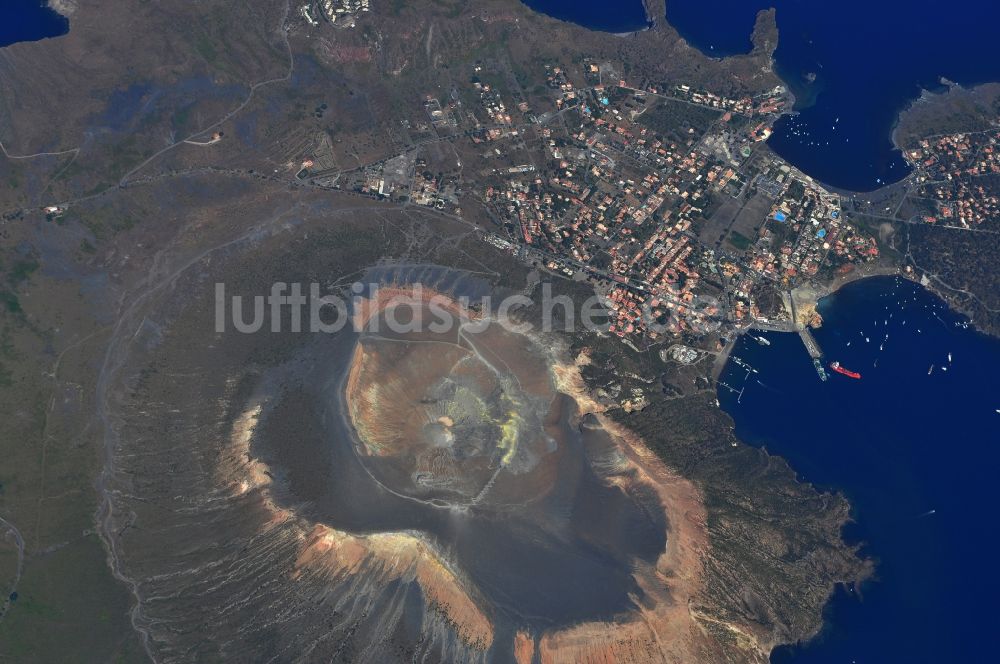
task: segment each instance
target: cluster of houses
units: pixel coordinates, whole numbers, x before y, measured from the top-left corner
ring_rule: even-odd
[[[976,133],[960,133],[924,139],[915,148],[908,151],[906,156],[917,170],[916,180],[919,185],[919,195],[934,202],[934,211],[924,216],[926,222],[965,227],[973,227],[989,219],[1000,219],[1000,200],[995,187],[985,182],[986,176],[1000,177],[1000,131],[993,130]]]
[[[723,319],[739,324],[759,315],[750,296],[756,283],[769,279],[787,288],[816,275],[822,267],[835,269],[872,260],[879,254],[874,240],[842,219],[839,198],[774,159],[774,172],[758,176],[773,203],[758,237],[750,238],[744,252],[718,254],[699,240],[697,231],[713,198],[741,194],[748,180],[736,159],[727,160],[702,145],[704,135],[741,133],[743,145],[757,140],[786,100],[781,87],[757,98],[731,99],[681,85],[667,98],[648,85],[642,90],[622,82],[576,88],[562,67],[549,64],[544,73],[557,110],[562,111],[564,130],[550,123],[538,128],[546,165],[527,174],[509,169],[485,188],[484,198],[496,218],[505,221],[511,241],[545,256],[549,269],[570,275],[582,270],[602,294],[611,316],[611,332],[623,338],[657,339],[663,336],[715,330]],[[685,102],[720,110],[718,122],[709,127],[664,137],[641,120],[652,105]],[[732,129],[728,122],[736,114],[763,118]],[[502,101],[494,100],[493,108],[504,109]]]
[[[783,165],[773,179],[782,186],[758,241],[751,245],[746,255],[746,263],[753,271],[787,288],[816,275],[823,266],[835,268],[867,262],[876,259],[879,253],[875,240],[844,220],[842,216],[839,196],[830,192],[815,184],[811,179],[800,176]]]

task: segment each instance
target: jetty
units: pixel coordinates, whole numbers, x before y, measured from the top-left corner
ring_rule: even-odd
[[[821,358],[823,354],[820,347],[811,333],[808,327],[803,327],[798,330],[798,333],[809,354],[812,359],[817,359]]]

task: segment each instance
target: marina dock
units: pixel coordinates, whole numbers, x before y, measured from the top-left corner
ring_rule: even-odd
[[[822,351],[808,327],[803,327],[798,330],[800,338],[805,346],[809,355],[812,359],[814,368],[820,380],[825,382],[829,377],[825,370],[821,361],[822,355]]]
[[[798,330],[799,335],[809,354],[812,359],[818,359],[822,357],[822,351],[815,339],[807,327],[804,327]]]

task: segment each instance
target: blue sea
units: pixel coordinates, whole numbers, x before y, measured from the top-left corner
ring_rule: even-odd
[[[68,19],[49,8],[43,0],[0,0],[0,48],[19,42],[32,41],[67,34],[69,27]]]
[[[599,2],[592,0],[523,0],[524,4],[539,12],[592,29],[615,33],[633,32],[647,28],[650,24],[641,0],[628,0],[624,2]]]
[[[776,70],[796,96],[798,113],[781,118],[769,143],[774,151],[806,173],[831,186],[854,191],[869,191],[903,178],[910,171],[890,137],[899,113],[924,90],[942,91],[941,77],[966,86],[1000,79],[1000,62],[995,43],[1000,17],[1000,3],[983,0],[837,0],[667,0],[667,20],[694,46],[712,57],[748,53],[751,48],[751,34],[757,12],[775,6],[780,40],[775,54]],[[641,0],[614,2],[603,0],[525,0],[530,7],[591,28],[614,32],[633,30],[646,25]]]
[[[852,283],[819,303],[825,325],[814,334],[829,360],[862,374],[858,381],[831,372],[829,380],[821,383],[797,334],[764,333],[770,347],[743,336],[732,353],[759,371],[751,374],[730,360],[721,380],[743,393],[739,396],[720,386],[719,403],[734,418],[738,437],[787,459],[803,480],[846,494],[852,504],[856,521],[844,533],[877,562],[875,578],[859,588],[839,590],[830,606],[822,635],[802,647],[778,649],[771,658],[775,664],[996,661],[995,631],[1000,613],[996,604],[1000,586],[994,563],[1000,532],[997,522],[996,472],[1000,465],[1000,341],[978,333],[921,286],[893,277],[878,277]]]
[[[840,588],[829,603],[822,634],[805,644],[777,649],[771,659],[775,664],[997,662],[994,634],[1000,622],[1000,579],[995,570],[995,552],[1000,541],[995,483],[1000,457],[1000,340],[979,334],[935,296],[907,280],[880,276],[851,284],[819,303],[825,326],[814,333],[827,357],[863,375],[859,381],[835,374],[821,383],[797,334],[767,334],[770,347],[743,336],[733,352],[758,371],[750,374],[730,360],[722,380],[742,391],[740,396],[719,387],[720,404],[734,419],[740,439],[786,458],[802,479],[849,497],[856,520],[844,533],[876,562],[875,577],[858,588]],[[1000,3],[977,0],[930,1],[667,0],[667,18],[692,45],[716,57],[748,52],[756,11],[775,5],[780,34],[775,67],[796,96],[798,114],[782,117],[769,144],[779,155],[824,183],[849,190],[868,191],[906,176],[907,166],[889,140],[898,115],[923,89],[940,90],[940,77],[965,85],[1000,79],[995,35],[1000,22]],[[623,4],[585,0],[563,5],[557,16],[600,29],[618,32],[617,21],[640,1]]]
[[[783,158],[824,183],[849,190],[868,191],[903,178],[909,169],[889,139],[899,113],[925,89],[939,91],[941,76],[965,86],[1000,79],[1000,62],[995,43],[1000,17],[1000,3],[980,0],[837,0],[667,0],[667,18],[689,42],[707,54],[719,56],[749,52],[751,33],[757,11],[775,6],[780,40],[775,55],[776,69],[796,96],[799,115],[783,117],[768,144]]]

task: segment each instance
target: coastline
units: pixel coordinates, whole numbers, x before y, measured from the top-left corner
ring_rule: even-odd
[[[844,592],[836,591],[824,615],[826,626],[806,647],[781,648],[774,656],[774,662],[852,661],[850,656],[867,652],[872,661],[898,661],[886,656],[916,621],[923,630],[943,622],[942,636],[929,640],[934,661],[949,661],[940,653],[953,651],[956,643],[969,643],[970,652],[988,652],[989,640],[979,638],[980,625],[970,630],[961,616],[940,620],[926,615],[926,607],[950,598],[950,583],[919,590],[919,596],[907,603],[912,587],[921,586],[928,575],[941,577],[969,558],[970,566],[956,571],[962,585],[974,584],[990,555],[975,544],[953,544],[956,533],[986,516],[973,514],[966,522],[954,523],[970,500],[963,494],[982,495],[990,490],[968,480],[958,453],[943,461],[940,457],[941,434],[950,431],[975,451],[993,428],[995,402],[991,386],[999,346],[967,329],[930,289],[919,287],[915,279],[904,281],[885,277],[843,288],[820,308],[829,315],[828,329],[816,337],[830,353],[865,376],[859,383],[833,376],[827,385],[814,380],[803,366],[794,338],[774,334],[772,349],[745,342],[736,354],[759,369],[764,386],[747,390],[738,406],[736,396],[719,389],[720,399],[740,424],[738,433],[789,459],[805,480],[844,491],[856,507],[854,524],[846,530],[849,540],[863,543],[862,553],[876,559],[875,577]],[[993,591],[977,588],[967,593],[971,601],[988,603]],[[899,661],[920,661],[920,645],[910,648]],[[783,417],[782,408],[789,409],[788,421],[771,429],[769,419]],[[743,375],[734,365],[724,379],[740,388],[730,377]],[[871,346],[858,338],[871,335]],[[941,412],[953,414],[952,418],[938,418]],[[937,477],[956,486],[941,485]],[[886,335],[885,355],[880,345]],[[815,426],[814,436],[804,427]]]
[[[652,19],[651,6],[657,0],[641,0],[642,16],[641,25],[638,21],[638,11],[634,20],[615,27],[611,27],[600,21],[588,20],[584,18],[576,19],[563,7],[556,3],[552,7],[543,0],[516,0],[515,5],[522,11],[526,11],[531,15],[535,15],[585,32],[622,38],[637,37],[648,32],[655,31],[659,25]],[[68,0],[74,2],[77,0]]]
[[[446,220],[446,215],[429,209],[427,213],[397,208],[381,201],[351,206],[348,194],[282,186],[265,179],[253,180],[245,187],[241,179],[229,184],[220,174],[184,176],[181,180],[152,178],[147,188],[110,191],[95,204],[80,205],[85,216],[102,214],[106,209],[141,220],[143,212],[158,209],[162,201],[176,201],[179,214],[190,213],[190,223],[175,225],[173,216],[148,215],[148,220],[129,233],[95,241],[98,247],[96,256],[82,256],[95,278],[108,279],[110,284],[136,301],[124,313],[117,311],[105,350],[103,343],[90,352],[91,338],[104,339],[104,321],[87,309],[76,326],[82,336],[89,326],[97,330],[78,341],[55,339],[60,360],[66,350],[73,361],[62,365],[70,368],[57,376],[60,361],[50,373],[51,356],[27,366],[26,375],[39,377],[18,391],[30,398],[36,384],[46,388],[50,375],[56,390],[81,385],[82,413],[92,397],[97,412],[86,420],[76,415],[72,403],[54,411],[50,434],[68,430],[80,420],[89,426],[91,418],[100,425],[95,439],[101,457],[97,482],[100,530],[107,554],[100,556],[100,566],[106,557],[125,594],[134,594],[133,628],[151,655],[159,648],[163,653],[175,643],[151,637],[155,628],[178,636],[176,653],[187,647],[181,637],[198,640],[187,652],[221,643],[236,649],[234,634],[254,646],[274,635],[286,640],[275,646],[291,654],[300,644],[310,645],[304,636],[311,631],[327,643],[343,640],[346,645],[335,653],[349,658],[355,652],[351,646],[369,634],[385,637],[380,644],[374,637],[370,653],[393,643],[392,634],[375,628],[389,623],[389,611],[384,623],[374,602],[366,605],[375,609],[344,616],[329,610],[331,604],[318,603],[326,589],[362,564],[368,571],[357,575],[345,605],[365,607],[365,593],[413,585],[407,597],[406,609],[422,599],[432,604],[425,625],[431,639],[455,632],[459,638],[449,638],[449,657],[459,662],[464,642],[470,652],[490,639],[501,642],[487,606],[459,567],[450,560],[447,548],[434,546],[434,540],[421,536],[419,531],[391,531],[381,535],[350,535],[328,527],[293,520],[279,506],[271,513],[266,502],[273,477],[254,462],[243,440],[257,423],[259,407],[249,402],[243,412],[238,407],[242,400],[242,390],[218,403],[202,397],[223,393],[219,385],[251,384],[258,367],[242,360],[235,343],[209,346],[202,357],[195,335],[198,329],[175,317],[167,303],[176,302],[186,308],[187,282],[176,277],[184,272],[210,285],[210,277],[265,280],[272,265],[280,278],[313,273],[313,267],[340,287],[355,273],[355,260],[365,265],[362,258],[399,256],[399,261],[440,260],[444,268],[480,271],[497,288],[519,290],[523,281],[530,296],[536,284],[534,268],[478,239],[483,232],[464,225],[460,218]],[[678,648],[684,643],[670,632],[690,624],[709,635],[715,635],[737,645],[754,644],[746,662],[766,664],[769,651],[782,650],[781,645],[842,639],[837,619],[842,587],[860,584],[877,570],[863,551],[848,542],[853,529],[844,534],[844,525],[866,517],[860,506],[854,512],[846,497],[827,484],[795,477],[795,472],[779,453],[767,452],[749,433],[744,440],[733,431],[733,417],[711,401],[724,392],[715,384],[719,373],[726,367],[740,336],[751,329],[727,331],[724,345],[711,338],[712,359],[678,373],[675,363],[657,362],[657,348],[635,352],[638,375],[627,372],[632,354],[624,345],[602,356],[595,368],[608,371],[589,375],[596,386],[607,385],[606,372],[615,380],[631,381],[650,394],[651,409],[645,416],[614,409],[607,415],[593,416],[613,430],[612,415],[648,425],[641,437],[622,424],[619,451],[635,467],[627,466],[628,476],[614,476],[629,487],[647,488],[640,480],[652,477],[670,520],[665,552],[654,563],[646,563],[637,573],[643,578],[650,597],[662,598],[663,613],[657,614],[644,602],[642,619],[627,623],[615,620],[545,638],[546,651],[555,659],[586,659],[586,653],[578,649],[579,642],[602,639],[594,659],[609,659],[639,651],[645,645],[662,639],[668,648]],[[209,416],[221,408],[237,416],[230,437],[221,436],[223,460],[247,474],[232,478],[227,472],[214,483],[222,490],[210,494],[211,482],[190,491],[182,481],[169,485],[175,477],[185,481],[195,473],[170,472],[171,469],[204,468],[200,461],[218,453],[185,434],[215,426]],[[77,239],[70,231],[93,218],[69,219],[70,227],[41,226],[59,245],[37,242],[46,279],[35,289],[29,282],[35,303],[52,294],[62,297],[65,281],[50,278],[52,269],[61,265],[63,241],[67,242],[66,262],[75,253]],[[616,39],[611,32],[607,53],[621,53],[623,61],[648,46],[652,58],[666,61],[665,70],[679,66],[671,59],[691,47],[679,40],[673,54],[653,47],[674,39],[674,32],[663,16],[654,19],[654,26],[618,37],[631,36],[632,39]],[[855,281],[905,272],[907,264],[895,261],[897,253],[883,252],[883,264],[855,268],[844,275],[825,270],[810,293],[816,304]],[[829,408],[829,402],[816,398],[822,409],[812,409],[812,423],[818,429],[846,429],[845,438],[857,438],[865,423],[853,419],[851,410]],[[125,611],[102,605],[103,585],[95,593],[82,593],[70,584],[35,583],[33,588],[62,586],[59,591],[81,597],[91,610],[80,617],[82,629],[87,614],[125,616]],[[313,622],[283,628],[282,619],[292,614],[280,611],[270,620],[264,610],[266,631],[258,633],[253,601],[318,618]],[[74,464],[76,456],[66,457],[65,465],[50,466],[50,474],[61,468],[70,468],[60,480],[75,485],[90,486],[92,462]],[[266,530],[265,536],[245,538],[245,544],[228,568],[224,559],[219,567],[201,563],[243,539],[243,529],[257,525]],[[694,391],[689,397],[664,399],[656,386],[656,378],[689,377]],[[135,562],[148,550],[141,538],[150,537],[150,526],[156,527],[154,510],[172,527],[163,530],[162,547],[149,546],[149,557],[157,560],[144,569]],[[539,645],[526,631],[517,631],[514,648],[519,662],[542,660]],[[424,34],[414,33],[411,52],[419,59],[426,43],[430,52],[432,34],[452,36],[440,29],[450,27],[442,18]],[[156,378],[147,398],[124,401],[133,375]],[[157,312],[168,312],[171,327],[163,337],[172,347],[153,357],[162,347],[150,341],[159,322]],[[228,622],[235,628],[202,622],[206,614],[211,618],[213,601],[235,597],[230,610],[215,614],[219,623]],[[197,515],[192,506],[223,506],[186,528],[182,521],[171,521],[176,515]],[[733,56],[719,58],[721,70],[729,69],[729,62],[743,58],[746,66],[759,70],[765,66],[766,52],[761,57]],[[284,357],[279,339],[262,347],[266,352],[248,349],[248,357],[270,359]],[[288,89],[311,95],[320,85],[306,82],[306,75],[289,81]],[[802,448],[813,448],[813,431],[799,427],[791,440]],[[27,224],[9,224],[14,233],[11,247],[24,247],[19,241],[35,229]],[[198,413],[204,407],[205,416],[191,421],[196,429],[177,428],[181,414]],[[777,401],[774,409],[757,409],[756,412],[776,420],[791,401]],[[512,20],[511,34],[519,38],[529,31],[523,16]],[[59,323],[53,307],[39,309],[45,327]],[[744,661],[705,654],[698,657],[685,656],[677,661]],[[764,349],[747,339],[738,355],[743,357],[748,346],[761,353],[790,347],[775,343],[773,349]],[[37,601],[48,606],[64,606],[59,595],[39,595]],[[934,295],[947,285],[934,279],[930,271],[925,288]],[[51,0],[70,14],[79,9],[77,0]],[[172,279],[153,279],[144,267],[150,262]],[[844,449],[838,455],[859,466],[864,466],[864,455],[848,454]],[[81,29],[61,42],[79,43],[81,36],[102,35]],[[25,86],[26,105],[17,102],[30,111],[37,88]],[[565,280],[571,297],[590,285]],[[94,7],[90,4],[71,20],[90,21]],[[257,552],[273,553],[278,547],[295,555],[268,559]],[[80,455],[94,456],[90,439],[81,439]],[[348,71],[342,76],[353,85],[365,89],[364,81]],[[53,124],[68,133],[75,131],[71,117]],[[211,598],[191,594],[186,589],[212,587]],[[152,359],[141,362],[128,358],[149,348]],[[291,427],[292,438],[323,438]],[[978,358],[972,354],[955,353],[961,365],[969,358],[972,365]],[[263,219],[249,236],[245,219]],[[147,409],[142,403],[177,405],[176,411],[158,407]],[[308,465],[323,455],[295,454]],[[132,18],[142,28],[149,12],[140,12]],[[721,611],[706,612],[705,606],[723,607],[733,612],[725,616]],[[917,268],[904,275],[915,282],[923,271]],[[844,603],[854,612],[858,598],[850,595]],[[478,28],[487,26],[485,17],[467,22]],[[184,552],[183,565],[170,555],[171,550]],[[662,5],[662,0],[642,0],[646,8]],[[130,521],[130,505],[123,501],[135,498],[137,506]],[[144,412],[163,413],[162,425]],[[176,366],[173,377],[155,368]],[[312,63],[300,57],[299,75]],[[861,215],[847,220],[851,224],[867,224]],[[141,451],[137,454],[125,454],[125,443]],[[116,422],[122,421],[125,434],[115,435]],[[194,453],[198,446],[210,451],[199,459]],[[99,308],[113,310],[113,303],[102,299]],[[596,583],[594,576],[580,575],[584,584]],[[246,506],[249,517],[228,509]],[[132,255],[117,267],[112,258]],[[707,385],[701,377],[718,369]],[[954,307],[950,298],[960,298],[959,292],[942,298]],[[71,565],[61,566],[69,575],[78,571]],[[243,575],[245,569],[258,569],[257,576]],[[174,565],[161,574],[153,566]],[[707,60],[698,60],[698,67],[713,67]],[[914,633],[934,634],[918,625]],[[165,603],[178,597],[182,601],[174,607]],[[143,335],[131,335],[134,322]],[[706,597],[704,603],[688,599],[692,596]],[[75,646],[68,633],[64,647]],[[702,490],[706,485],[711,492],[707,501]],[[108,40],[108,52],[114,55],[113,41]],[[845,554],[853,549],[857,564]],[[830,317],[829,332],[834,332],[834,316]],[[97,643],[103,635],[93,634],[90,640]],[[794,337],[783,337],[783,341],[799,343]],[[231,374],[218,368],[235,366]],[[135,59],[141,74],[143,58]],[[926,437],[935,443],[947,437]],[[103,656],[91,642],[95,657]],[[895,416],[904,410],[884,410]],[[42,528],[42,536],[48,540],[48,528]],[[813,375],[808,376],[812,384],[820,385]],[[32,574],[44,573],[35,564]],[[291,213],[293,223],[282,226]],[[765,75],[762,80],[771,81],[776,75]],[[613,518],[616,527],[626,519]],[[784,355],[797,364],[798,356]],[[150,442],[144,449],[133,443]],[[700,638],[697,632],[689,632],[691,639]],[[973,505],[989,505],[988,501],[976,501]],[[509,634],[503,633],[504,644],[510,641]],[[621,383],[627,397],[629,384]],[[675,577],[677,569],[689,574]],[[892,191],[892,185],[875,191]],[[93,397],[86,394],[92,382]],[[82,577],[90,572],[81,565]],[[186,262],[192,255],[198,259],[193,263]],[[63,446],[49,446],[60,453]],[[76,505],[77,496],[66,499]],[[314,593],[310,581],[320,588]],[[173,158],[163,168],[173,167]],[[196,368],[202,375],[184,369]],[[877,398],[867,402],[882,405]],[[794,106],[794,94],[787,90]],[[148,323],[143,316],[152,312]],[[279,591],[290,588],[288,596]],[[819,604],[825,589],[826,600]],[[532,55],[532,48],[521,49]],[[877,282],[858,289],[866,290]],[[165,430],[174,440],[163,436]]]
[[[47,0],[46,4],[48,8],[68,19],[78,10],[78,0]]]
[[[911,145],[912,140],[965,131],[980,131],[999,125],[995,118],[992,123],[985,122],[975,115],[993,115],[989,106],[996,101],[1000,101],[1000,81],[986,81],[969,86],[965,86],[946,79],[941,79],[945,89],[937,92],[929,89],[922,89],[921,94],[900,111],[893,127],[891,141],[897,149],[904,151]],[[926,123],[941,126],[957,120],[956,126],[950,126],[946,131],[923,132],[912,126],[921,124],[921,114],[930,116]]]
[[[968,319],[968,324],[980,333],[991,337],[1000,338],[1000,329],[993,326],[977,323],[975,311],[956,302],[953,293],[948,292],[934,274],[934,279],[927,278],[928,272],[924,271],[919,279],[912,279],[929,292],[945,302],[949,309],[963,316]]]
[[[892,128],[890,136],[890,140],[895,149],[900,150],[906,159],[905,150],[906,146],[900,136],[901,130],[905,123],[905,116],[921,106],[931,105],[937,97],[948,94],[948,92],[940,93],[936,94],[926,89],[922,89],[920,95],[914,99],[902,110],[898,113]],[[906,163],[910,163],[908,158]]]
[[[814,312],[820,301],[835,293],[849,284],[869,278],[881,276],[901,276],[917,283],[921,283],[914,273],[907,274],[904,269],[894,265],[877,265],[855,270],[843,275],[839,275],[825,284],[805,284],[791,291],[793,299],[797,294],[801,299],[796,301],[796,307],[802,307]],[[740,337],[755,331],[776,331],[768,328],[752,326],[739,329],[715,355],[713,362],[712,380],[716,382],[724,370],[730,355]],[[792,330],[780,333],[793,334]],[[927,284],[920,284],[933,291]]]
[[[872,265],[853,270],[845,274],[837,276],[825,284],[805,284],[792,290],[791,294],[793,298],[797,298],[796,307],[804,307],[814,311],[822,299],[834,294],[839,290],[851,283],[873,277],[882,276],[902,276],[916,282],[919,282],[912,273],[907,274],[905,270],[895,265]]]
[[[716,355],[713,361],[712,374],[712,379],[713,383],[717,383],[719,378],[729,361],[729,357],[733,350],[738,339],[745,334],[752,328],[747,328],[732,336],[723,347]]]
[[[995,131],[1000,129],[998,114],[1000,107],[1000,82],[992,81],[970,86],[965,86],[941,79],[947,87],[941,91],[925,90],[899,116],[892,136],[893,144],[904,151],[921,140],[950,134]],[[986,284],[970,284],[966,284],[964,288],[952,286],[939,277],[940,266],[908,251],[906,262],[913,271],[912,277],[925,288],[945,302],[954,311],[968,318],[970,324],[980,332],[992,336],[1000,336],[1000,325],[993,309],[982,302],[983,292],[991,292]],[[968,245],[963,246],[952,233],[961,233],[961,230],[946,226],[908,225],[899,220],[909,243],[911,234],[916,234],[933,247],[960,256],[967,250]],[[905,187],[912,181],[903,180]],[[959,261],[964,265],[968,260]]]

